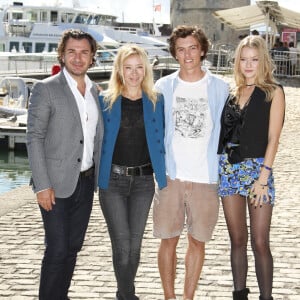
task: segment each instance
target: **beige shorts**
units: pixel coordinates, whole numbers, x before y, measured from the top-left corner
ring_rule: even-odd
[[[155,237],[162,239],[166,239],[179,236],[183,230],[185,224],[186,224],[187,232],[195,239],[199,241],[205,242],[210,240],[218,218],[219,208],[219,201],[216,184],[209,184],[197,183],[185,181],[181,181],[177,179],[171,180],[168,176],[168,186],[161,190],[156,188],[153,207],[153,233]]]

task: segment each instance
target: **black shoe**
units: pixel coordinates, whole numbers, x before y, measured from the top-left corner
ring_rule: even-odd
[[[116,295],[115,300],[123,300],[122,296],[120,294],[118,290],[116,293]],[[135,296],[134,295],[134,300],[139,300],[139,297]]]
[[[233,291],[233,300],[248,300],[248,297],[247,297],[250,292],[251,291],[247,288],[242,289],[244,290],[237,291]]]

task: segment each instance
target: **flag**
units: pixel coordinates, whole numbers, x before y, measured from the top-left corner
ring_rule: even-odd
[[[154,5],[154,11],[157,12],[155,11],[160,12],[161,10],[161,4],[157,5]]]

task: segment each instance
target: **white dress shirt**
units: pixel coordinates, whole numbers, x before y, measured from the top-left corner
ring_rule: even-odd
[[[77,83],[68,72],[64,67],[63,71],[69,86],[76,100],[76,101],[80,115],[83,132],[84,140],[84,144],[83,155],[82,160],[81,171],[87,170],[94,165],[93,158],[94,143],[94,139],[96,132],[96,128],[98,120],[98,111],[96,103],[94,98],[91,92],[92,85],[91,81],[87,75],[85,77],[85,81],[86,87],[84,96],[80,93],[77,87]]]

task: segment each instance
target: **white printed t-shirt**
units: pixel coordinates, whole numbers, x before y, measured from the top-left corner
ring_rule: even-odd
[[[209,178],[207,156],[207,150],[213,124],[212,121],[208,102],[207,85],[207,76],[205,75],[202,79],[196,82],[187,82],[179,79],[179,83],[174,92],[173,101],[173,118],[175,129],[172,144],[176,166],[176,178],[181,180],[202,183],[209,183]]]

